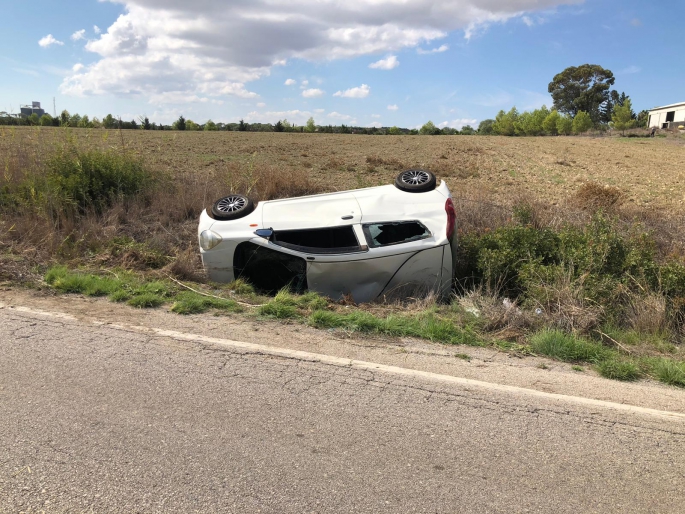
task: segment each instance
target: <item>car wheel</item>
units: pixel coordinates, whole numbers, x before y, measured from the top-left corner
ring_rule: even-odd
[[[211,212],[214,218],[218,220],[231,220],[241,218],[251,213],[255,208],[252,200],[246,196],[240,195],[229,195],[218,200],[214,203],[211,209]]]
[[[435,189],[436,183],[436,178],[434,174],[428,170],[418,169],[409,169],[399,174],[395,181],[395,186],[399,189],[408,192],[426,192]]]

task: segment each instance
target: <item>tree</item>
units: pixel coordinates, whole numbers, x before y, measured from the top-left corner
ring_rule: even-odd
[[[207,121],[204,126],[204,131],[217,131],[218,129],[216,124],[215,124],[211,119]]]
[[[181,115],[173,124],[173,129],[181,131],[185,131],[186,129],[186,122],[185,118]]]
[[[274,126],[274,131],[277,132],[282,132],[284,131],[284,127],[282,122],[279,120]]]
[[[461,135],[474,135],[476,132],[474,128],[469,125],[464,125],[466,126],[463,126],[460,132]]]
[[[186,130],[189,131],[196,131],[200,130],[200,126],[198,124],[191,120],[187,120],[186,123]]]
[[[593,122],[588,112],[583,111],[579,111],[573,119],[572,125],[572,129],[574,133],[578,134],[586,132],[593,127]]]
[[[570,135],[573,130],[573,120],[570,116],[566,115],[560,115],[557,121],[557,133],[564,135]]]
[[[478,129],[478,135],[491,135],[494,133],[493,126],[496,120],[491,119],[487,119],[480,122]]]
[[[142,129],[145,130],[151,130],[152,128],[151,124],[147,116],[146,115],[142,121]]]
[[[519,116],[518,110],[514,107],[506,114],[502,109],[497,115],[492,128],[495,134],[501,135],[512,136],[515,134],[515,126],[518,122]]]
[[[35,125],[39,125],[40,121],[39,117],[38,117],[37,113],[33,113],[27,117],[27,122],[28,124],[33,126]]]
[[[634,113],[633,113],[630,99],[625,99],[622,105],[615,107],[612,117],[613,128],[622,131],[622,135],[625,135],[625,130],[634,127],[636,123],[636,119],[633,119]]]
[[[111,129],[115,127],[116,123],[116,121],[112,115],[108,114],[103,118],[102,123],[105,129]]]
[[[554,101],[554,108],[575,118],[579,111],[587,112],[594,123],[600,122],[602,117],[601,106],[610,99],[610,87],[614,84],[615,80],[612,72],[597,65],[585,64],[580,66],[567,68],[555,76],[548,86],[548,90]]]
[[[40,118],[40,125],[43,126],[52,126],[53,124],[53,120],[52,116],[46,113]]]
[[[68,126],[69,124],[70,114],[67,110],[63,110],[60,115],[60,125],[63,126]]]
[[[240,131],[247,131],[247,124],[244,123],[243,119],[240,119],[238,129]]]
[[[547,116],[544,120],[542,125],[545,132],[550,135],[557,135],[559,132],[558,128],[558,124],[560,116],[557,110],[553,109]]]
[[[401,129],[396,126],[395,126],[388,128],[387,134],[392,135],[402,135],[402,133]]]
[[[637,114],[636,119],[636,126],[642,128],[646,128],[648,123],[649,116],[649,112],[646,110],[642,110]]]
[[[304,130],[306,132],[311,133],[315,132],[316,128],[315,122],[312,116],[307,121]]]
[[[420,136],[421,135],[435,135],[440,133],[440,129],[438,129],[432,121],[428,121],[423,125],[419,131]]]
[[[91,128],[92,126],[89,118],[87,115],[83,115],[79,121],[77,126],[81,128]]]
[[[68,124],[68,126],[73,127],[78,127],[81,120],[81,117],[77,112],[69,117]]]

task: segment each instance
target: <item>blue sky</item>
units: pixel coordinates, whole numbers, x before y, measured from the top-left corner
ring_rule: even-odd
[[[200,123],[212,118],[215,122],[275,122],[282,118],[301,125],[312,115],[317,124],[418,127],[429,120],[440,126],[474,125],[514,106],[521,111],[552,104],[546,85],[565,67],[587,63],[598,64],[615,72],[615,88],[630,95],[635,110],[685,101],[682,24],[685,19],[684,0],[443,0],[192,0],[2,0],[3,29],[0,33],[0,111],[17,112],[19,105],[39,100],[50,114],[54,96],[57,108],[101,118],[109,113],[127,120],[147,116],[153,121],[169,123],[181,115]]]

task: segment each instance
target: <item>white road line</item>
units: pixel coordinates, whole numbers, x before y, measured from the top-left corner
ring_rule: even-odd
[[[242,350],[246,352],[277,356],[353,369],[381,372],[415,378],[519,395],[524,395],[573,403],[584,406],[604,408],[668,419],[675,421],[685,421],[685,414],[681,413],[647,408],[601,400],[546,392],[514,386],[493,383],[412,369],[303,351],[199,335],[151,327],[110,323],[97,320],[81,320],[92,324],[125,331],[130,331],[196,343],[217,345]],[[0,302],[0,309],[9,309],[24,313],[75,321],[79,321],[76,317],[64,313],[38,310],[20,306],[11,306]]]

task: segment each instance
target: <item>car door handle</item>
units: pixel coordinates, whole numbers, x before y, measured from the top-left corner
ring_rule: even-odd
[[[342,216],[342,220],[348,220],[353,219],[353,215],[345,215],[347,216]]]

